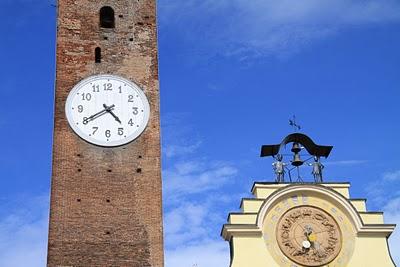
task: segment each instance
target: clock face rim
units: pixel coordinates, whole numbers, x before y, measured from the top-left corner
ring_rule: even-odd
[[[71,90],[69,93],[65,103],[65,112],[67,120],[69,125],[72,129],[75,134],[85,141],[93,145],[101,147],[117,147],[129,144],[141,136],[147,127],[150,119],[150,112],[151,114],[150,105],[148,99],[146,95],[140,87],[135,83],[127,79],[120,76],[109,74],[100,74],[96,75],[93,75],[86,78],[77,83]],[[105,143],[86,134],[75,124],[72,113],[71,109],[73,100],[76,94],[85,84],[98,80],[99,79],[106,79],[115,80],[120,82],[125,83],[135,90],[138,94],[144,106],[143,121],[134,133],[123,139],[115,141]]]
[[[277,242],[278,246],[282,253],[292,261],[301,266],[314,267],[318,267],[328,265],[332,262],[340,255],[344,241],[342,231],[340,225],[333,216],[329,212],[325,210],[320,207],[312,205],[297,205],[299,206],[294,206],[288,209],[284,212],[279,220],[276,225],[276,229],[275,232],[277,236],[279,234],[279,225],[280,227],[282,221],[285,217],[288,214],[292,211],[296,209],[308,208],[312,208],[320,211],[326,215],[328,215],[333,222],[334,222],[337,229],[336,229],[340,238],[338,244],[339,244],[339,248],[333,253],[336,255],[329,260],[325,262],[323,262],[319,264],[308,265],[304,265],[304,263],[300,262],[296,259],[295,258],[288,255],[287,254],[282,247],[283,245],[278,241],[281,240],[277,237]]]

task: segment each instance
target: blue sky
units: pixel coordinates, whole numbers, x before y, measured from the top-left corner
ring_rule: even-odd
[[[335,145],[330,158],[325,161],[327,181],[351,181],[351,197],[359,198],[368,197],[368,210],[384,210],[387,223],[400,223],[400,168],[399,147],[400,53],[400,2],[396,0],[283,0],[279,1],[265,0],[158,0],[161,96],[166,267],[181,267],[185,266],[214,267],[228,266],[229,246],[219,237],[220,229],[230,211],[237,211],[241,197],[248,196],[253,181],[272,181],[271,160],[258,158],[261,144],[278,143],[292,131],[287,122],[292,115],[296,115],[305,132],[320,144]],[[0,45],[0,72],[2,109],[0,113],[0,138],[2,142],[0,157],[0,266],[45,266],[52,141],[55,35],[55,9],[51,0],[2,0],[0,6],[3,27]],[[391,238],[393,255],[400,264],[400,234],[398,229]]]

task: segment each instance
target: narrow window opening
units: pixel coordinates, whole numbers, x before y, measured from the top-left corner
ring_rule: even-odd
[[[102,59],[101,52],[101,48],[99,47],[98,46],[95,50],[95,63],[101,63],[101,57]]]
[[[115,28],[115,16],[114,11],[111,7],[107,6],[105,6],[100,9],[100,27],[105,28]]]

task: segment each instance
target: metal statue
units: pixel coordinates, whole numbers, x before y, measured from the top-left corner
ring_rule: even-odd
[[[314,156],[314,161],[313,163],[309,163],[308,165],[313,167],[312,173],[314,177],[316,183],[321,183],[323,182],[322,171],[324,169],[324,165],[320,162],[320,157]]]
[[[283,156],[279,154],[275,157],[277,161],[275,161],[272,165],[276,175],[276,182],[284,182],[285,171],[285,167],[287,164],[283,162]]]
[[[294,133],[285,137],[280,144],[268,145],[263,145],[261,149],[261,157],[265,157],[269,156],[273,157],[275,161],[272,164],[276,177],[276,183],[284,183],[286,172],[288,175],[288,182],[294,182],[292,179],[292,171],[297,170],[297,178],[296,182],[302,183],[303,179],[300,172],[300,167],[306,165],[312,166],[312,174],[316,183],[323,183],[323,173],[324,165],[320,162],[321,157],[328,158],[333,147],[334,146],[326,146],[315,144],[311,138],[304,134],[300,133]],[[283,162],[283,155],[288,156],[281,152],[289,143],[293,143],[291,150],[293,158],[289,163]],[[298,126],[295,120],[295,116],[291,122],[294,127]],[[307,158],[302,158],[304,154],[310,156]],[[314,162],[308,164],[308,162],[314,160]],[[303,151],[302,155],[299,154]]]

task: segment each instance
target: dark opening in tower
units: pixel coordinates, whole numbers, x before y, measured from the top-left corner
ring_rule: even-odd
[[[99,47],[98,46],[95,50],[95,63],[101,63],[101,56],[102,58],[101,53],[101,48]]]
[[[115,16],[114,11],[111,7],[107,6],[105,6],[100,9],[100,27],[105,28],[115,28]]]

